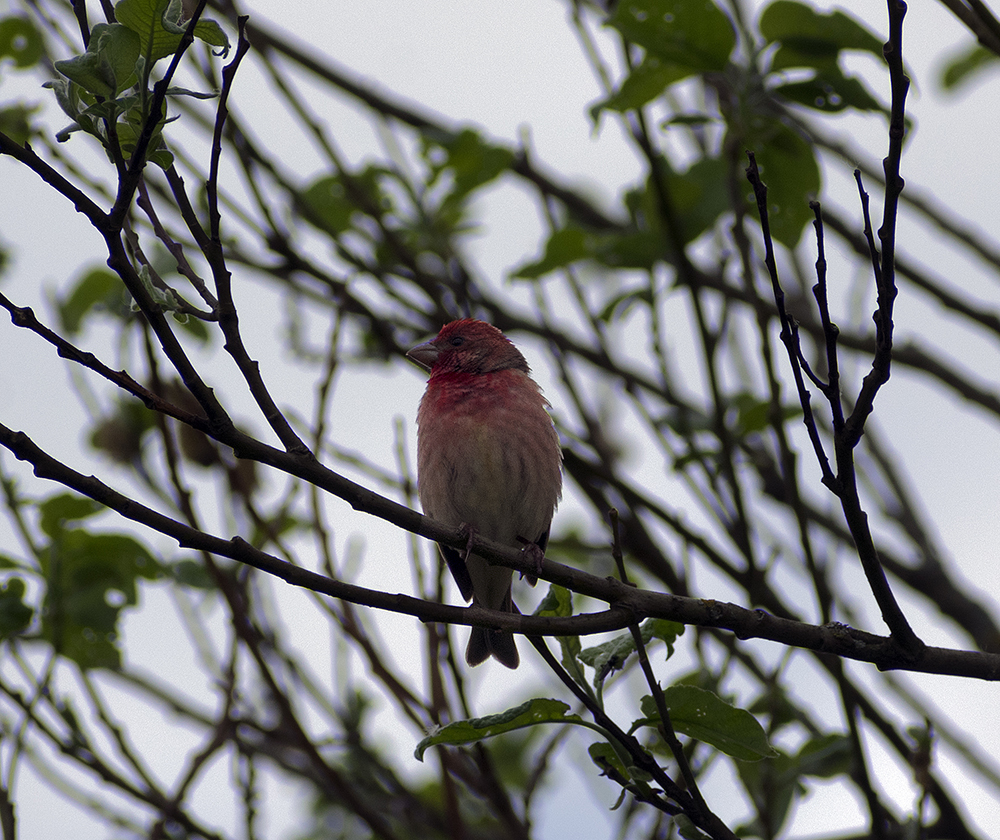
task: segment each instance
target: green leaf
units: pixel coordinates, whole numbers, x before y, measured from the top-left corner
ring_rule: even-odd
[[[606,323],[610,323],[625,318],[635,306],[641,304],[649,307],[652,303],[652,288],[646,283],[636,288],[626,289],[613,295],[605,304],[598,315],[598,319]]]
[[[78,334],[87,315],[92,311],[122,309],[123,287],[120,279],[116,274],[105,268],[96,267],[86,271],[77,282],[68,296],[58,301],[57,306],[62,329],[71,336]]]
[[[16,68],[23,69],[33,66],[40,60],[44,53],[44,42],[42,36],[32,22],[26,18],[13,16],[0,19],[0,63],[5,58],[11,58]]]
[[[147,154],[147,160],[165,171],[169,169],[173,165],[174,159],[174,155],[166,147],[162,146]],[[187,316],[180,316],[176,313],[172,313],[177,321],[183,324]]]
[[[454,180],[454,188],[449,200],[467,197],[470,193],[492,181],[509,169],[515,160],[511,151],[486,143],[479,133],[467,128],[440,144],[447,152],[445,167],[452,172]]]
[[[23,570],[29,568],[28,564],[23,561],[17,559],[5,554],[0,554],[0,570],[13,569],[18,569]]]
[[[712,227],[717,219],[729,207],[725,185],[728,176],[726,165],[718,158],[702,157],[681,174],[668,170],[669,189],[677,222],[684,245],[692,242]]]
[[[114,97],[117,91],[116,81],[109,63],[98,53],[89,51],[69,59],[54,62],[55,69],[84,89],[92,93],[109,99]]]
[[[520,266],[514,270],[511,277],[533,280],[558,269],[566,267],[572,263],[591,256],[592,251],[588,243],[588,234],[580,228],[567,227],[552,233],[546,245],[544,255],[537,261]]]
[[[186,26],[182,20],[183,8],[180,0],[122,0],[115,6],[115,15],[118,22],[129,28],[139,36],[141,43],[141,52],[151,63],[176,53]],[[194,36],[228,53],[229,45],[228,38],[216,21],[200,18],[194,29]]]
[[[629,753],[623,748],[617,748],[614,742],[595,742],[588,747],[588,753],[592,761],[601,771],[601,775],[609,777],[623,786],[622,795],[610,810],[615,810],[623,804],[625,792],[629,791],[633,793],[652,794],[653,792],[649,784],[651,777],[646,771],[631,763]]]
[[[135,33],[119,23],[111,24],[98,24],[93,27],[90,43],[85,53],[66,60],[54,62],[56,70],[91,93],[110,99],[115,98],[119,92],[136,84],[135,67],[140,48],[139,39]]]
[[[768,743],[765,731],[753,715],[726,702],[713,692],[691,685],[675,685],[664,689],[664,698],[674,730],[706,743],[735,758],[751,761],[778,755]],[[654,699],[647,695],[639,702],[646,719],[639,724],[657,726],[661,723]]]
[[[320,230],[337,237],[350,229],[353,215],[358,209],[350,199],[345,186],[341,178],[336,175],[328,175],[320,178],[300,193],[300,209],[306,219]]]
[[[187,587],[205,590],[213,590],[216,584],[203,563],[190,559],[183,559],[168,566],[166,570],[170,577],[179,584]]]
[[[830,778],[850,772],[854,764],[854,752],[850,739],[846,736],[837,732],[815,737],[801,747],[796,757],[797,771],[803,775],[819,778]]]
[[[640,46],[650,55],[658,57],[665,63],[686,69],[686,75],[724,70],[737,40],[731,21],[717,5],[709,0],[631,0],[617,4],[614,15],[608,20],[608,25],[618,30],[627,40]]]
[[[104,510],[103,506],[88,497],[67,493],[61,493],[48,498],[39,503],[38,507],[41,515],[40,520],[40,527],[45,534],[50,537],[57,537],[63,530],[65,523],[86,519]]]
[[[129,465],[135,465],[141,462],[143,454],[142,436],[156,424],[155,414],[136,399],[123,398],[116,402],[115,410],[97,421],[92,430],[89,441],[96,450],[102,452],[118,463]]]
[[[0,583],[0,640],[22,633],[29,627],[35,611],[23,601],[26,590],[25,582],[19,577],[14,576],[5,583]]]
[[[717,124],[721,122],[720,117],[710,114],[693,112],[695,113],[685,113],[675,114],[664,120],[661,124],[661,128],[667,128],[675,125],[692,126],[702,126],[712,124]]]
[[[818,72],[812,79],[776,85],[772,88],[772,92],[792,102],[826,112],[838,112],[850,108],[862,111],[870,111],[887,113],[887,109],[871,94],[861,81],[853,77],[845,76],[836,66],[832,68]]]
[[[178,87],[169,87],[166,92],[166,96],[185,96],[203,100],[213,99],[219,97],[219,92],[200,92]]]
[[[535,280],[553,271],[565,268],[577,262],[591,260],[611,268],[619,269],[628,268],[649,269],[657,262],[665,258],[663,238],[657,229],[642,229],[630,228],[623,231],[605,232],[590,231],[574,226],[568,226],[552,233],[546,244],[544,254],[537,260],[523,264],[512,271],[511,278]]]
[[[629,770],[615,749],[608,742],[594,742],[588,748],[588,754],[597,767],[602,771],[602,775],[613,775],[626,780],[630,778]]]
[[[690,75],[690,70],[679,65],[666,63],[657,56],[647,55],[640,64],[629,73],[616,91],[590,108],[591,121],[596,125],[602,112],[607,110],[622,112],[640,108],[661,95],[668,87]]]
[[[127,159],[132,155],[137,147],[143,129],[139,108],[126,114],[126,120],[117,122],[116,129],[119,145],[123,153]],[[162,131],[164,126],[179,118],[175,116],[158,123],[152,132],[148,146],[147,159],[165,169],[171,165],[173,158],[172,154],[162,145]]]
[[[35,134],[35,130],[31,124],[31,117],[41,109],[39,105],[26,105],[19,103],[0,109],[0,130],[15,142],[22,145]]]
[[[635,641],[630,631],[619,635],[603,644],[585,649],[579,654],[579,659],[595,670],[595,686],[604,680],[612,673],[622,669],[628,659],[636,650]],[[641,638],[646,645],[655,638],[665,642],[667,646],[667,659],[674,654],[674,641],[685,632],[683,624],[662,619],[647,619],[640,627]]]
[[[415,750],[415,757],[422,762],[425,750],[434,745],[458,745],[472,743],[501,734],[544,723],[584,723],[578,714],[568,714],[570,706],[559,699],[535,698],[499,714],[451,723],[439,729],[419,742]]]
[[[98,24],[93,27],[89,49],[94,47],[96,41],[98,51],[106,60],[111,69],[116,82],[116,92],[128,89],[139,81],[135,71],[136,63],[139,57],[140,48],[139,39],[135,33],[119,23],[113,24]]]
[[[790,249],[796,246],[806,226],[814,218],[808,203],[819,194],[821,186],[820,170],[812,146],[793,129],[776,120],[758,123],[748,140],[748,147],[755,152],[762,179],[768,189],[767,200],[770,225],[773,238]]]
[[[805,777],[828,778],[849,773],[853,766],[853,749],[848,738],[841,734],[827,734],[817,736],[804,744],[796,755],[790,755],[779,751],[764,761],[736,761],[735,765],[743,783],[758,809],[768,814],[767,826],[762,825],[759,819],[737,828],[738,836],[775,836],[779,833],[790,812],[793,801],[798,797],[806,795],[808,790],[804,783]]]
[[[659,230],[646,229],[638,230],[632,229],[620,233],[594,234],[589,237],[588,243],[595,260],[611,268],[632,268],[648,270],[657,262],[666,258],[664,242]]]
[[[567,617],[572,615],[572,591],[552,583],[548,592],[533,614],[542,617]],[[580,636],[560,636],[556,638],[560,644],[562,655],[562,664],[575,680],[583,685],[584,675],[577,658],[582,648]]]
[[[770,425],[771,402],[769,398],[761,398],[750,392],[745,391],[736,394],[730,399],[730,403],[736,410],[737,414],[734,429],[740,436],[762,431]],[[783,421],[801,415],[802,410],[799,404],[790,404],[782,407],[781,414]]]
[[[81,100],[81,90],[79,86],[64,78],[47,81],[42,86],[52,90],[61,109],[72,119],[76,120],[83,107]]]
[[[572,591],[552,583],[549,588],[548,592],[533,614],[540,617],[568,617],[572,615]]]
[[[971,46],[950,57],[942,72],[941,83],[945,90],[954,90],[970,81],[975,77],[996,68],[997,64],[1000,59],[995,53],[977,44]]]
[[[58,653],[73,660],[82,668],[118,668],[120,664],[117,629],[121,610],[137,603],[137,579],[160,577],[160,567],[148,550],[131,536],[119,534],[93,534],[82,529],[61,529],[41,558],[42,572],[47,585],[42,616],[42,637],[51,643]]]
[[[759,19],[759,29],[763,37],[771,42],[780,42],[781,46],[773,57],[772,68],[776,70],[792,67],[826,67],[835,62],[843,49],[867,52],[882,60],[882,41],[855,19],[840,10],[823,14],[810,6],[790,0],[777,0],[764,9]]]
[[[682,813],[673,818],[680,836],[684,840],[711,840],[711,838],[697,827],[686,814]]]

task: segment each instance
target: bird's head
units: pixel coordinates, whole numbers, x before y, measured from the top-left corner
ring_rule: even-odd
[[[485,322],[473,319],[464,319],[447,323],[433,340],[416,346],[407,352],[407,356],[432,374],[455,372],[474,374],[489,373],[507,369],[515,369],[526,373],[530,370],[524,357],[499,329]]]

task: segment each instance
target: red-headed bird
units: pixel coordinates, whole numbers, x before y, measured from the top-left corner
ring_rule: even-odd
[[[407,355],[431,373],[418,413],[418,489],[424,513],[443,524],[458,527],[513,547],[537,546],[544,553],[555,508],[561,496],[561,452],[557,435],[539,387],[532,379],[526,359],[498,328],[481,321],[466,318],[445,325],[435,339],[412,348]],[[511,597],[512,571],[450,547],[438,546],[464,598],[479,606],[515,613]],[[471,667],[492,656],[508,668],[517,668],[519,658],[512,633],[473,627],[465,657]]]

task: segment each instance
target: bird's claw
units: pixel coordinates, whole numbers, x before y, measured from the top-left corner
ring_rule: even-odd
[[[463,562],[467,562],[471,554],[477,531],[476,527],[467,523],[462,523],[459,527],[459,531],[467,536],[467,543],[462,557]]]
[[[520,573],[521,579],[526,579],[529,584],[534,586],[537,581],[537,576],[541,574],[544,557],[544,551],[538,544],[518,536],[518,540],[523,543],[522,554],[527,562],[533,563],[535,571],[534,575],[523,572]]]

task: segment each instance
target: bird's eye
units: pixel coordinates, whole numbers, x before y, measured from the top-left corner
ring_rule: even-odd
[[[454,347],[461,346],[465,341],[464,337],[455,335],[451,338],[449,343]]]

